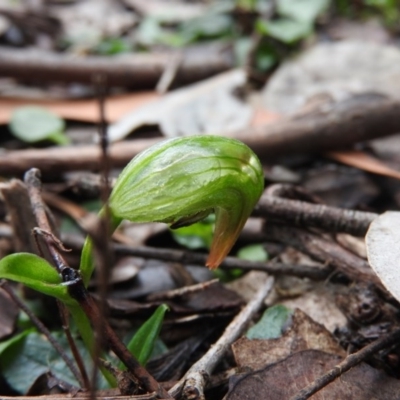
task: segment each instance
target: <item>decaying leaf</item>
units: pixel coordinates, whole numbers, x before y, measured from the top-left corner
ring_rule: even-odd
[[[268,365],[278,362],[294,353],[305,350],[311,349],[315,349],[342,356],[346,355],[344,351],[328,331],[321,325],[315,322],[298,308],[294,313],[292,319],[292,324],[288,330],[278,339],[261,340],[256,339],[250,340],[246,338],[242,338],[235,342],[232,347],[235,359],[239,367],[246,367],[255,370],[260,369]]]
[[[400,179],[400,172],[390,167],[378,159],[362,151],[353,150],[351,151],[333,151],[326,153],[327,156],[337,161],[342,163],[365,171],[374,173],[380,175],[391,177],[396,179]]]
[[[376,218],[371,224],[366,236],[366,240],[368,259],[371,266],[389,292],[398,300],[400,300],[400,245],[400,212],[388,211]]]
[[[257,400],[261,399],[278,400],[287,400],[324,373],[335,366],[341,361],[341,357],[316,350],[306,350],[292,355],[282,361],[257,371],[239,377],[231,378],[230,390],[225,399],[230,400]],[[312,396],[312,400],[363,400],[367,399],[382,400],[397,400],[400,387],[400,382],[396,379],[387,376],[382,372],[375,369],[366,364],[361,364],[353,368]]]

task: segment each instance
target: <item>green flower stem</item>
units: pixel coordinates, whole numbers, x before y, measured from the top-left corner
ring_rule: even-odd
[[[93,254],[93,240],[88,235],[81,251],[80,272],[85,287],[87,287],[93,273],[95,266]],[[122,218],[117,217],[113,215],[110,210],[110,220],[109,231],[111,235],[115,231],[122,221]],[[99,213],[100,219],[106,215],[104,207]]]

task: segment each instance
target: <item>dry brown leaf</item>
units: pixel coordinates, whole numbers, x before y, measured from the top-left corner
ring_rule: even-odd
[[[99,107],[97,99],[78,100],[48,100],[30,99],[10,98],[2,97],[0,100],[0,124],[5,124],[9,122],[13,110],[20,106],[35,105],[45,107],[63,118],[85,122],[98,123],[100,119],[99,114]],[[145,104],[160,98],[159,93],[148,91],[150,92],[141,92],[112,96],[108,97],[105,102],[106,116],[107,121],[111,123],[117,121],[125,114]]]
[[[295,354],[278,363],[269,366],[263,369],[241,376],[231,377],[229,394],[224,399],[229,400],[258,400],[262,399],[275,400],[285,400],[289,399],[324,373],[334,367],[341,361],[341,357],[316,350],[306,350]],[[344,374],[311,397],[314,400],[363,400],[367,399],[382,400],[394,400],[399,398],[400,383],[397,379],[389,377],[383,372],[373,368],[363,362]]]
[[[310,349],[314,349],[323,351],[341,356],[345,356],[345,352],[329,332],[321,325],[317,323],[300,310],[298,308],[292,316],[292,325],[280,338],[274,339],[256,339],[250,340],[246,338],[241,338],[232,345],[232,349],[237,363],[239,367],[247,367],[255,370],[280,361],[297,352]]]
[[[376,158],[361,151],[351,150],[353,151],[332,151],[324,154],[328,157],[334,160],[347,165],[369,172],[390,177],[397,179],[400,179],[400,172],[393,169],[384,164],[383,162]]]

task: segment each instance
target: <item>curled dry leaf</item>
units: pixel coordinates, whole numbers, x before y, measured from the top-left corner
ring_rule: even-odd
[[[366,238],[367,252],[369,263],[388,291],[400,302],[400,224],[400,212],[388,211],[381,215],[372,222],[367,233]]]

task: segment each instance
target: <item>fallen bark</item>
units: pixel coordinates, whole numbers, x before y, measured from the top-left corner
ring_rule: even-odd
[[[39,82],[41,84],[54,81],[66,83],[73,82],[92,84],[96,76],[101,75],[105,77],[108,86],[121,86],[126,88],[143,89],[154,89],[164,72],[173,60],[177,53],[135,54],[112,57],[92,56],[76,57],[54,53],[43,53],[31,50],[15,50],[8,48],[0,47],[0,76]],[[228,51],[222,50],[220,46],[208,46],[206,47],[196,47],[183,52],[177,75],[180,84],[184,84],[197,81],[231,68],[233,64],[232,54]]]
[[[270,161],[282,156],[294,154],[316,153],[346,147],[358,142],[386,136],[400,132],[400,102],[379,96],[367,97],[358,96],[352,101],[340,102],[329,111],[304,115],[300,118],[291,118],[257,128],[250,128],[245,131],[235,133],[234,136],[250,146],[260,157]],[[35,167],[41,170],[44,174],[54,172],[80,170],[98,170],[100,165],[100,148],[94,145],[77,147],[60,147],[44,149],[23,150],[6,152],[0,156],[0,174],[20,174],[30,168]],[[144,139],[140,140],[120,142],[110,145],[110,164],[115,167],[123,167],[138,153],[161,139]]]

